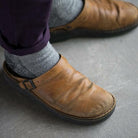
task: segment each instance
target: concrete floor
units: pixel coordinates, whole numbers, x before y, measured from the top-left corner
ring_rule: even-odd
[[[138,138],[138,28],[122,36],[100,39],[75,39],[60,43],[54,44],[55,48],[66,57],[73,66],[78,70],[87,76],[93,81],[99,85],[112,93],[116,96],[117,100],[117,106],[115,111],[111,118],[104,122],[96,125],[90,126],[81,126],[65,122],[53,116],[43,107],[31,100],[27,97],[21,95],[7,84],[4,80],[1,72],[2,68],[2,64],[4,59],[3,54],[3,50],[4,49],[0,48],[0,138],[75,138]],[[134,3],[138,6],[138,0],[128,0]]]

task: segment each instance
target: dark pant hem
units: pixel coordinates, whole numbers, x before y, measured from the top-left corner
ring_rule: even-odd
[[[16,49],[8,44],[6,44],[8,43],[4,41],[0,35],[0,38],[1,46],[5,49],[10,53],[15,55],[22,56],[34,53],[39,51],[44,48],[47,44],[50,38],[49,30],[47,30],[45,35],[43,39],[38,43],[35,45],[30,47],[22,48],[21,47],[18,49]]]

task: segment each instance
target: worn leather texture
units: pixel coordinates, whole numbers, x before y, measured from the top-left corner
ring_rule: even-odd
[[[6,63],[4,63],[4,71],[10,79],[14,80],[22,89],[26,89],[30,91],[29,92],[34,94],[46,104],[50,107],[62,113],[70,115],[76,117],[94,119],[102,117],[112,111],[115,106],[115,98],[109,93],[90,81],[90,80],[83,75],[72,67],[62,55],[60,59],[60,60],[52,69],[41,76],[32,80],[25,79],[15,75],[9,71],[10,70],[6,67]]]
[[[62,30],[69,31],[80,28],[89,30],[102,31],[114,31],[116,30],[125,28],[129,26],[129,27],[137,23],[138,23],[138,8],[133,5],[130,3],[118,0],[84,0],[84,7],[82,11],[78,17],[73,21],[65,25],[53,28],[50,29],[51,33],[54,32]]]

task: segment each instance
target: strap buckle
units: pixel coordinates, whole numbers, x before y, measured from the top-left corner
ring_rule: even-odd
[[[35,84],[34,84],[33,80],[25,80],[22,82],[25,88],[25,89],[30,90],[32,90],[36,88]],[[29,82],[31,84],[29,85],[33,87],[31,88],[27,88],[29,87],[25,84]]]

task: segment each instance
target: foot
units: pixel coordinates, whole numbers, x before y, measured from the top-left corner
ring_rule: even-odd
[[[138,25],[138,8],[133,5],[130,3],[117,0],[83,0],[84,2],[84,7],[80,14],[74,20],[69,23],[65,24],[67,25],[62,25],[58,27],[52,27],[50,28],[51,36],[51,42],[56,42],[65,40],[70,38],[77,37],[86,37],[98,36],[96,37],[103,36],[109,36],[119,34],[127,31],[132,29]]]
[[[61,26],[66,24],[72,21],[79,15],[83,8],[84,3],[83,2],[82,0],[52,0],[52,5],[50,14],[49,23],[49,27],[51,28]]]
[[[34,53],[21,56],[20,55],[16,55],[12,54],[7,51],[5,51],[5,55],[6,63],[10,69],[20,76],[21,76],[25,78],[35,78],[43,74],[48,71],[54,66],[56,65],[59,60],[59,55],[58,53],[49,42],[48,43],[44,48],[39,51]]]
[[[27,94],[32,95],[40,101],[51,111],[64,119],[68,119],[68,120],[76,122],[76,123],[89,124],[95,123],[106,119],[112,114],[115,108],[115,104],[116,104],[114,96],[93,83],[87,78],[72,67],[63,56],[61,56],[59,61],[52,69],[40,76],[33,79],[29,79],[21,77],[20,77],[12,72],[8,67],[5,61],[3,68],[4,68],[4,75],[6,79],[11,85],[16,87],[20,87],[20,90]]]

